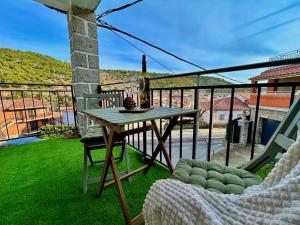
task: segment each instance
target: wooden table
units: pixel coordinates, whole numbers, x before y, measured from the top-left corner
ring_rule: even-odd
[[[112,184],[115,184],[117,190],[124,216],[126,225],[136,225],[144,222],[142,213],[133,219],[130,218],[127,204],[121,182],[122,180],[142,171],[146,173],[153,164],[158,154],[162,152],[164,156],[171,174],[174,169],[170,158],[164,144],[177,121],[180,116],[186,116],[195,117],[199,110],[194,110],[178,108],[156,107],[149,111],[144,113],[120,113],[118,108],[94,109],[84,111],[89,118],[93,120],[102,127],[105,142],[107,149],[106,155],[99,187],[96,196],[100,197],[104,188]],[[158,140],[158,144],[147,164],[136,170],[120,176],[112,154],[114,143],[129,135],[135,134],[140,132],[144,132],[152,129],[155,133]],[[160,134],[158,127],[155,121],[158,119],[170,119],[170,122],[163,135]],[[124,125],[142,122],[146,122],[150,121],[151,123],[139,128],[137,128],[126,130]],[[113,175],[113,179],[109,181],[106,181],[109,166],[111,166]]]

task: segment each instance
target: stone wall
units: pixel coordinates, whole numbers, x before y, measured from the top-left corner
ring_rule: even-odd
[[[287,112],[287,110],[285,111],[274,110],[268,109],[259,109],[258,118],[257,130],[256,134],[255,143],[261,143],[262,130],[263,124],[263,119],[269,119],[277,121],[282,121],[284,118]],[[251,121],[254,121],[256,108],[253,108],[251,112]]]
[[[76,100],[77,110],[77,124],[80,132],[82,130],[84,122],[84,116],[82,110],[84,109],[83,98],[84,93],[96,93],[97,88],[100,82],[99,71],[99,56],[97,30],[96,21],[96,17],[95,12],[90,11],[77,8],[73,8],[68,14],[68,24],[70,44],[71,60],[72,71],[73,77],[72,81]]]

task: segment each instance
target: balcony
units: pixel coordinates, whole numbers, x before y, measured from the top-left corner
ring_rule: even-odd
[[[96,186],[91,185],[87,194],[82,194],[82,169],[83,147],[78,139],[54,139],[18,146],[9,146],[4,151],[0,151],[0,159],[5,159],[0,172],[5,181],[0,184],[1,192],[5,193],[3,203],[5,209],[4,214],[0,215],[0,220],[8,224],[32,224],[36,223],[47,224],[92,224],[98,221],[102,224],[123,224],[122,213],[114,187],[108,187],[101,199],[95,199]],[[220,164],[237,167],[243,165],[262,152],[265,148],[261,144],[261,126],[260,121],[262,117],[263,105],[269,101],[263,96],[272,96],[272,93],[260,93],[268,87],[278,86],[290,88],[291,92],[283,95],[288,108],[295,97],[297,87],[300,87],[300,82],[272,84],[241,84],[205,86],[151,88],[151,105],[196,109],[200,111],[199,115],[191,120],[184,117],[180,118],[166,143],[169,154],[174,165],[182,158],[214,161]],[[27,90],[0,89],[0,96],[5,92],[11,93],[10,97],[21,96],[27,92],[33,93],[33,98],[37,98],[47,100],[49,104],[49,115],[60,115],[55,122],[51,120],[47,124],[62,126],[64,120],[66,126],[71,126],[72,118],[76,126],[76,104],[72,105],[73,95],[72,86],[68,86],[70,91],[60,90],[55,84],[52,90],[42,89],[36,89],[29,85]],[[156,180],[170,177],[162,155],[158,155],[155,166],[149,173],[136,175],[131,182],[123,182],[131,217],[137,215],[141,210],[146,195],[150,187]],[[142,165],[145,158],[151,156],[157,143],[152,130],[142,133],[132,135],[127,138],[127,144],[130,148],[131,169],[135,169]],[[250,103],[251,109],[243,114],[243,110],[240,97],[241,91],[250,93],[250,88],[255,88],[258,92],[250,95]],[[224,124],[216,124],[215,114],[220,108],[216,108],[214,103],[219,101],[222,95],[225,99],[222,110],[226,115],[219,120],[225,120]],[[169,121],[162,119],[157,121],[160,133],[164,132]],[[124,90],[105,90],[105,85],[101,85],[101,93],[120,93],[125,97]],[[92,175],[98,176],[102,168],[102,164],[98,164],[94,168],[90,168]],[[271,163],[258,172],[264,178],[272,167]],[[137,128],[142,127],[144,123],[135,123],[127,126],[127,128]],[[7,136],[5,140],[22,137],[20,134],[16,137]],[[104,150],[101,154],[98,150],[96,157],[104,157]],[[204,113],[206,113],[208,123],[203,123]],[[4,135],[8,130],[8,126],[2,126]],[[117,165],[120,169],[124,168],[123,161]],[[39,135],[24,132],[23,136]],[[209,103],[204,110],[204,101]],[[63,112],[67,112],[66,117],[62,118]],[[163,77],[154,79],[171,79]],[[64,94],[58,98],[60,92]],[[48,89],[50,85],[45,85]],[[19,157],[20,153],[24,157]]]

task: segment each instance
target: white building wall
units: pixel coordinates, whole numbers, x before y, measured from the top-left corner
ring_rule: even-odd
[[[229,117],[229,111],[225,110],[227,111],[214,111],[213,114],[213,124],[215,124],[224,125],[228,123]],[[210,111],[206,111],[203,115],[201,119],[206,123],[208,124],[209,122],[210,115]],[[237,111],[233,111],[233,119],[235,119],[239,117],[243,114],[243,111],[241,110],[235,110]]]

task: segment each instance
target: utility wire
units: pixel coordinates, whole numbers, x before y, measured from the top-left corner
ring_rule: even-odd
[[[135,48],[139,51],[146,55],[158,64],[170,72],[170,73],[175,74],[173,71],[166,66],[164,65],[152,56],[147,53],[143,50],[137,46],[121,35],[116,32],[117,31],[111,30],[109,30],[119,37]]]
[[[179,60],[187,63],[201,69],[205,71],[207,69],[203,67],[186,60],[180,57],[176,56],[176,55],[161,48],[143,40],[126,32],[111,26],[102,20],[100,19],[103,17],[109,14],[114,12],[119,11],[132,6],[144,0],[137,0],[131,3],[127,4],[126,4],[117,8],[111,9],[104,12],[97,16],[97,21],[102,25],[97,25],[104,28],[108,29],[112,32],[117,35],[125,41],[143,53],[163,67],[169,71],[174,74],[174,72],[154,58],[138,47],[131,42],[127,39],[117,33],[117,32],[122,33],[130,37],[140,41],[167,54],[172,56]],[[228,77],[217,73],[215,74],[223,78],[231,80],[236,82],[243,83],[245,83]]]
[[[97,19],[99,19],[103,17],[108,15],[109,14],[113,12],[119,11],[132,6],[144,0],[137,0],[131,3],[127,4],[126,4],[120,7],[108,10],[102,13],[97,16]]]
[[[154,48],[167,54],[179,60],[194,66],[199,68],[203,70],[205,70],[205,68],[204,68],[186,60],[170,52],[163,49],[148,42],[138,37],[128,33],[115,27],[114,27],[102,20],[100,22],[98,19],[99,24],[97,24],[98,26],[118,32],[130,37],[139,41]]]
[[[128,33],[124,31],[114,27],[102,20],[98,19],[97,21],[97,25],[100,27],[108,29],[112,31],[114,31],[115,34],[120,33],[121,33],[132,38],[137,40],[147,45],[165,53],[179,60],[206,71],[207,69],[203,67],[184,59],[170,52],[165,50],[146,41],[138,37]],[[223,78],[228,79],[232,81],[240,83],[244,83],[244,82],[227,77],[227,76],[217,73],[215,74]],[[133,47],[137,48],[139,47],[135,46]],[[129,42],[127,39],[125,40],[128,42]],[[144,51],[142,52],[146,54]],[[133,44],[131,43],[130,43],[131,45]],[[121,37],[123,38],[122,35]],[[161,65],[160,62],[159,64]],[[170,71],[169,68],[168,70]],[[164,65],[163,67],[165,67]],[[153,57],[152,58],[153,60]]]

